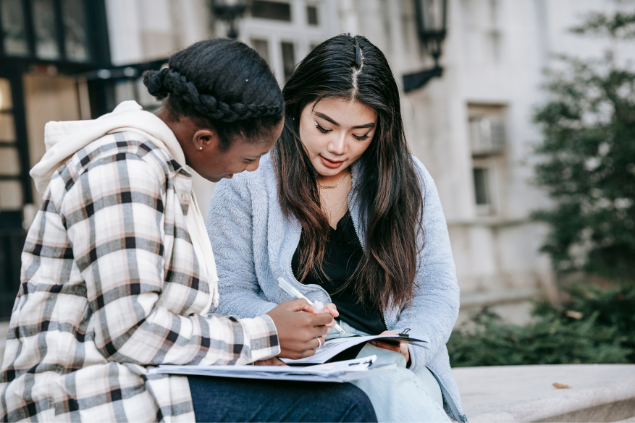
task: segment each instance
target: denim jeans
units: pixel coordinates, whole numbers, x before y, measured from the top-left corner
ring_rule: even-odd
[[[300,382],[238,379],[190,376],[189,381],[196,422],[377,422],[377,418],[369,399],[360,389],[350,384],[314,382]]]
[[[442,396],[440,388],[436,379],[426,367],[422,368],[415,373],[406,368],[406,360],[401,353],[380,348],[367,344],[360,352],[357,357],[364,357],[377,354],[377,364],[396,364],[397,368],[393,373],[359,380],[351,382],[365,392],[370,399],[377,415],[379,422],[424,422],[428,423],[437,422],[449,423],[450,421],[442,406]],[[352,327],[344,322],[339,321],[340,326],[346,331],[344,337],[354,335],[369,335]],[[337,331],[332,330],[326,339],[342,337]]]

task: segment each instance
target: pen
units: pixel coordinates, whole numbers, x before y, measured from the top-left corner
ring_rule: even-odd
[[[281,288],[290,295],[291,295],[297,298],[301,298],[306,300],[310,305],[314,305],[312,301],[307,298],[300,292],[294,287],[284,279],[281,276],[278,280],[280,288]],[[334,327],[340,334],[344,335],[345,331],[336,323]]]

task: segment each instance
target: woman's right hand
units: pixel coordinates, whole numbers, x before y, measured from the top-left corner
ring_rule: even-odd
[[[330,311],[317,314],[314,314],[314,309],[305,299],[298,299],[292,301],[284,302],[279,305],[267,313],[272,319],[277,328],[281,351],[277,357],[295,359],[304,358],[313,355],[319,346],[324,344],[324,340],[334,323],[334,318]],[[320,337],[319,341],[316,339]]]

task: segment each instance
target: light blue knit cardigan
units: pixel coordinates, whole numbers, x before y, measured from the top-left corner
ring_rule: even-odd
[[[210,204],[206,224],[214,251],[219,279],[220,306],[211,312],[248,318],[264,314],[282,302],[294,299],[278,287],[277,279],[282,276],[310,299],[327,303],[331,302],[329,295],[320,286],[299,284],[292,273],[291,262],[301,236],[301,225],[297,219],[284,217],[278,199],[277,182],[270,155],[264,155],[257,171],[237,174],[230,180],[223,180],[216,185]],[[415,296],[410,305],[402,310],[392,308],[384,313],[385,321],[389,330],[403,331],[410,328],[410,335],[427,341],[426,348],[410,347],[412,371],[424,365],[435,375],[441,386],[446,413],[459,422],[467,421],[461,409],[460,396],[450,366],[446,345],[458,315],[459,305],[459,291],[446,223],[437,190],[433,180],[421,162],[413,158],[420,172],[424,194],[424,247],[419,256],[419,266],[416,276],[418,287]],[[359,207],[352,190],[348,200],[356,231],[363,246],[365,233],[361,220]],[[357,186],[360,164],[356,163],[352,166],[353,185]]]

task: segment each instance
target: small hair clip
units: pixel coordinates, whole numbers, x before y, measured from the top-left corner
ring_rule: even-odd
[[[362,66],[362,54],[360,46],[357,38],[355,38],[355,64],[358,69]]]

